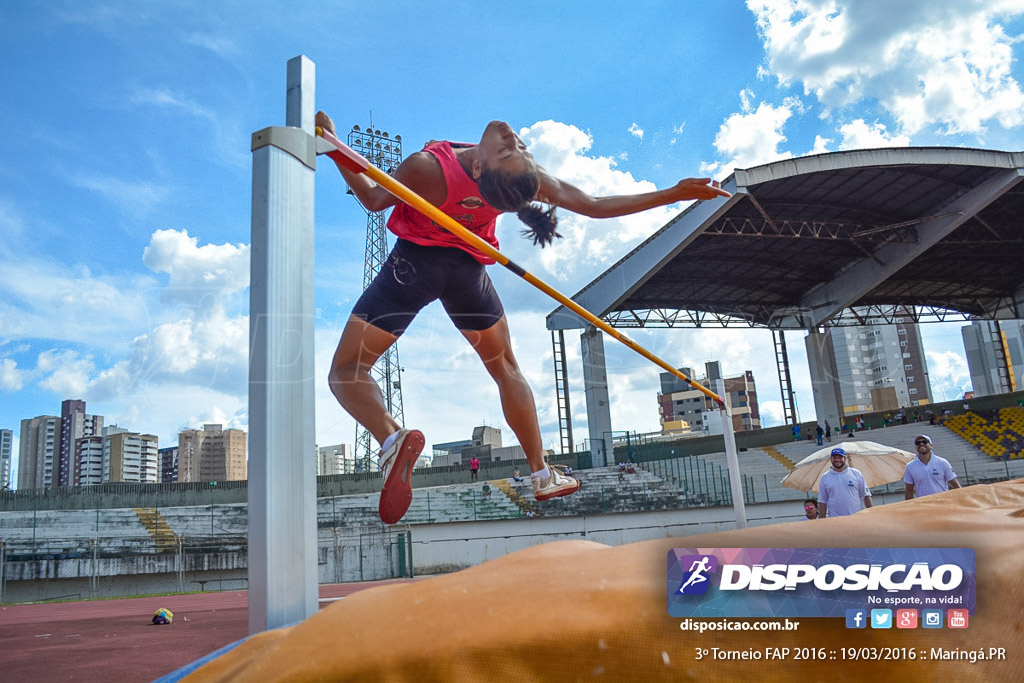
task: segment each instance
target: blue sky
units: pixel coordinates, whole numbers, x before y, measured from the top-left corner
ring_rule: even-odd
[[[549,171],[595,194],[640,191],[695,175],[727,176],[733,169],[809,153],[873,146],[945,145],[1024,150],[1023,1],[751,0],[747,2],[337,2],[14,2],[0,4],[0,127],[0,400],[0,426],[18,430],[21,419],[58,412],[61,399],[80,398],[110,423],[159,436],[162,445],[175,442],[178,429],[212,421],[245,428],[251,132],[284,122],[285,63],[303,53],[317,64],[317,105],[333,115],[340,129],[367,124],[402,135],[407,155],[428,139],[477,140],[486,122],[498,117],[513,123]],[[468,438],[477,424],[500,426],[509,442],[494,387],[469,348],[435,304],[424,312],[399,345],[407,422],[424,430],[430,443]],[[317,373],[323,378],[340,330],[361,287],[365,217],[329,164],[317,175]],[[681,210],[679,206],[617,220],[589,221],[562,212],[562,242],[541,252],[519,237],[515,219],[503,218],[498,230],[508,256],[571,295]],[[631,332],[639,342],[678,366],[721,359],[728,374],[753,369],[768,422],[781,416],[770,334],[764,331],[661,331]],[[546,444],[557,442],[550,341],[543,319],[555,304],[499,268],[491,271],[510,318],[515,348],[535,390]],[[608,341],[613,421],[616,429],[656,430],[658,369]],[[970,387],[957,323],[924,327],[931,379],[940,399]],[[320,382],[317,392],[317,442],[353,442],[355,427]],[[812,414],[806,361],[795,338],[791,343],[801,418]],[[577,433],[584,434],[585,405],[578,375],[571,389]],[[569,335],[570,373],[580,375],[578,342]]]

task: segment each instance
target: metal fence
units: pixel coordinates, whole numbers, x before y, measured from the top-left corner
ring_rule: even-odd
[[[244,536],[219,536],[215,538],[178,537],[173,544],[155,544],[152,537],[109,537],[47,538],[39,540],[0,540],[0,603],[33,602],[245,589],[248,581],[248,539]],[[412,577],[413,572],[411,535],[408,528],[367,530],[336,528],[319,533],[317,558],[320,584]]]
[[[732,504],[731,481],[727,468],[698,456],[689,456],[666,460],[655,460],[641,464],[646,470],[667,481],[671,482],[703,504],[715,506]],[[1024,459],[1004,459],[990,463],[984,469],[977,463],[961,457],[961,463],[952,462],[959,481],[963,486],[1024,478]],[[763,503],[802,498],[806,493],[783,487],[777,478],[770,478],[768,474],[755,475],[741,474],[741,487],[745,504]],[[874,493],[888,493],[901,492],[905,489],[902,480],[872,488]]]

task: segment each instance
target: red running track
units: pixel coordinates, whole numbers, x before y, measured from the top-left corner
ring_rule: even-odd
[[[66,681],[82,681],[88,683],[131,683],[152,681],[248,635],[248,591],[226,591],[206,593],[130,599],[0,606],[0,679],[8,683]],[[361,590],[396,581],[320,585],[321,608],[331,604],[331,598],[340,598]],[[154,613],[161,606],[174,613],[173,624],[156,627],[150,622]]]

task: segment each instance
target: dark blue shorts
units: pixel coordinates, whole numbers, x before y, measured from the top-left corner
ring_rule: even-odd
[[[356,303],[352,314],[374,326],[397,336],[404,332],[421,309],[439,298],[458,330],[475,331],[488,329],[498,322],[504,314],[502,305],[483,264],[461,249],[446,247],[421,246],[399,238],[381,270]]]

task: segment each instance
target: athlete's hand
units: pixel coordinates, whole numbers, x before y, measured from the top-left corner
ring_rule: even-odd
[[[336,136],[336,131],[335,126],[331,118],[323,111],[317,111],[315,118],[315,125]]]
[[[710,178],[688,178],[678,182],[673,188],[674,193],[677,201],[688,200],[704,200],[720,198],[730,198],[732,193],[722,190],[719,181],[714,181]]]

